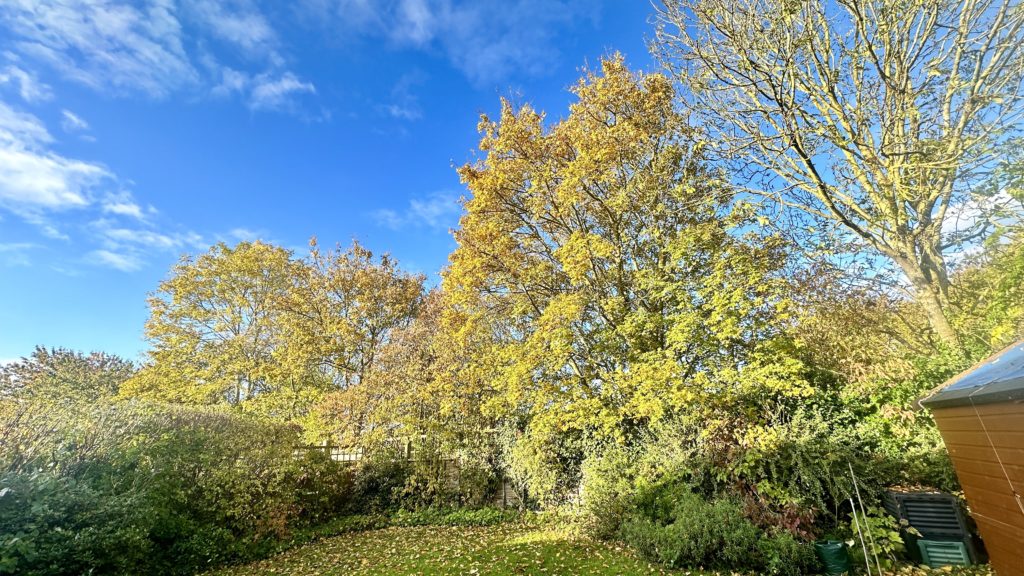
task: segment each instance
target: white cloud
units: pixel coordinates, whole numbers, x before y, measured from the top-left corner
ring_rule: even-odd
[[[263,14],[252,4],[247,2],[222,2],[205,0],[203,1],[191,1],[187,4],[199,23],[213,36],[238,48],[249,58],[268,57],[272,60],[280,60],[275,50],[279,42],[276,34]]]
[[[958,204],[950,205],[941,226],[941,234],[948,239],[959,235],[970,234],[979,227],[998,222],[999,218],[1014,201],[1012,197],[1005,191],[1000,191],[993,196],[972,196]]]
[[[136,5],[100,0],[9,0],[0,7],[0,19],[14,35],[10,40],[12,49],[23,55],[45,62],[68,78],[98,89],[110,88],[118,91],[141,92],[158,98],[198,81],[198,75],[184,48],[181,25],[172,0],[149,0]]]
[[[432,6],[430,0],[400,0],[397,11],[398,26],[393,29],[394,37],[401,41],[420,46],[430,42],[443,24],[443,19],[450,14],[450,6],[445,2]]]
[[[44,83],[40,82],[35,75],[13,64],[10,64],[0,70],[0,85],[17,84],[19,94],[23,101],[31,103],[49,100],[52,98],[52,91],[50,87]],[[14,55],[10,53],[6,53],[8,59],[13,59]]]
[[[316,93],[313,83],[299,79],[280,52],[280,41],[269,20],[251,0],[145,0],[136,3],[120,0],[0,0],[0,28],[10,36],[8,60],[43,63],[67,78],[101,92],[119,95],[142,94],[158,99],[182,92],[220,96],[241,95],[252,110],[294,110],[293,96]],[[33,76],[13,64],[0,71],[0,85],[17,81],[26,100],[47,94]],[[241,56],[242,68],[257,68],[249,72],[226,63]],[[208,45],[212,44],[233,49],[215,55]]]
[[[91,251],[87,257],[88,261],[99,266],[111,268],[124,272],[130,272],[142,269],[143,263],[137,256],[130,254],[118,253],[103,249]]]
[[[469,2],[451,11],[437,37],[447,53],[449,60],[473,82],[479,85],[493,84],[513,75],[538,76],[548,71],[559,55],[554,42],[558,28],[571,25],[582,16],[595,11],[594,3],[550,0],[518,0],[511,2],[489,1]]]
[[[275,73],[268,72],[253,76],[245,72],[222,66],[219,71],[220,77],[219,83],[210,92],[217,97],[228,97],[237,94],[244,94],[248,107],[254,111],[296,111],[298,96],[317,93],[313,83],[302,81],[291,72]]]
[[[37,227],[42,236],[71,241],[70,233],[78,233],[84,228],[91,230],[91,243],[100,245],[87,253],[85,260],[92,264],[128,271],[140,269],[153,252],[176,252],[203,246],[202,237],[194,232],[165,232],[158,230],[152,220],[157,211],[151,207],[144,210],[129,191],[121,189],[119,179],[104,167],[93,163],[64,157],[51,149],[54,139],[38,118],[0,102],[0,211],[8,211]],[[20,243],[0,245],[0,264],[25,265],[29,264],[27,252],[34,245]],[[106,216],[85,227],[83,219],[96,218],[99,213]],[[76,238],[75,246],[83,245],[82,238]]]
[[[16,110],[0,101],[0,144],[7,146],[17,146],[25,148],[35,148],[52,142],[53,138],[39,119],[31,114]]]
[[[139,220],[145,220],[146,216],[142,208],[135,201],[129,192],[122,192],[115,194],[108,194],[102,203],[102,213],[130,217]],[[156,210],[151,208],[151,212]]]
[[[458,195],[450,192],[436,192],[419,198],[412,198],[404,210],[382,209],[374,211],[372,215],[379,225],[395,230],[411,227],[426,227],[438,230],[446,230],[456,225],[462,212],[462,206]]]
[[[250,76],[244,72],[227,67],[220,68],[220,79],[217,85],[213,88],[212,93],[216,96],[230,96],[237,93],[244,93],[250,82]]]
[[[0,253],[7,252],[14,252],[27,250],[36,247],[36,244],[21,242],[16,243],[0,243]]]
[[[340,30],[341,34],[360,34],[364,36],[387,39],[396,47],[439,51],[476,85],[489,85],[517,75],[535,76],[547,72],[559,56],[554,40],[560,28],[576,25],[580,20],[599,17],[595,3],[573,0],[383,0],[376,2],[345,0],[307,0],[305,6],[312,19],[330,20],[331,30]]]
[[[288,72],[276,77],[266,74],[256,77],[253,81],[253,87],[250,94],[249,101],[250,108],[254,110],[281,110],[293,105],[294,97],[304,93],[315,94],[316,90],[312,83],[300,81],[294,74]]]
[[[228,237],[237,241],[248,242],[259,240],[265,236],[263,233],[245,228],[234,228],[227,233]]]
[[[41,122],[33,115],[15,110],[0,101],[0,207],[40,224],[45,224],[41,217],[43,212],[85,207],[91,203],[92,191],[114,176],[98,164],[63,157],[48,148],[53,139]]]
[[[404,120],[416,120],[422,118],[422,113],[418,107],[396,104],[388,104],[382,108],[388,115],[394,118]]]
[[[31,263],[28,252],[38,247],[36,244],[23,242],[15,243],[0,243],[0,265],[9,266],[29,266]]]
[[[148,229],[114,228],[103,229],[103,234],[107,242],[111,247],[122,248],[134,246],[139,247],[173,251],[191,247],[202,246],[202,239],[200,235],[191,232],[172,234],[167,234]]]
[[[74,132],[85,131],[89,129],[89,124],[83,119],[67,109],[62,109],[62,115],[61,126],[64,131],[70,133]]]
[[[164,232],[150,225],[142,227],[123,226],[117,219],[101,218],[90,223],[89,227],[101,247],[86,254],[86,262],[94,265],[111,268],[127,272],[138,270],[144,267],[149,259],[158,254],[170,254],[177,255],[188,250],[205,248],[206,244],[201,235],[191,231],[179,232]]]

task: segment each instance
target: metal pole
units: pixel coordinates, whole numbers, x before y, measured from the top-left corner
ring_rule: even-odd
[[[879,575],[881,576],[882,571],[876,550],[876,546],[870,527],[867,522],[867,514],[861,497],[859,492],[859,488],[852,468],[852,464],[848,461],[848,465],[856,496],[860,506],[861,512],[865,522],[865,529],[868,535],[869,540],[871,543],[871,549]],[[867,556],[865,559],[867,564],[868,559]]]
[[[870,566],[871,564],[864,538],[857,515],[856,508],[853,497],[851,495],[850,500],[851,508],[859,537],[861,542],[865,560],[865,565],[867,570],[868,576],[871,576],[871,570]],[[880,571],[878,576],[881,576]]]

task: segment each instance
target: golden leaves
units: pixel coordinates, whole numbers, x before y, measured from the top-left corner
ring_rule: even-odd
[[[309,426],[308,412],[327,392],[361,383],[373,368],[373,364],[392,331],[407,326],[416,313],[423,294],[423,277],[402,272],[388,254],[377,259],[357,242],[347,250],[321,251],[313,239],[309,258],[298,259],[288,250],[262,242],[244,242],[232,247],[220,243],[201,256],[181,261],[150,299],[151,315],[145,331],[153,346],[143,370],[123,388],[122,393],[184,403],[229,403],[276,420],[302,420]]]
[[[343,535],[290,551],[268,560],[215,572],[214,576],[230,576],[246,574],[277,574],[285,576],[301,576],[319,574],[355,576],[367,575],[484,575],[547,574],[564,576],[658,574],[675,573],[639,559],[621,546],[573,537],[559,530],[533,529],[517,523],[487,527],[438,527],[394,528]],[[694,570],[694,576],[704,573]]]

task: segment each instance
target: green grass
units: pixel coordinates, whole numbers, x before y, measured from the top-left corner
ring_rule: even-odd
[[[708,572],[697,570],[673,571],[641,559],[623,546],[570,536],[563,530],[528,526],[521,523],[507,523],[491,526],[436,526],[392,527],[343,534],[298,547],[265,560],[209,572],[205,576],[242,576],[254,574],[289,576],[330,575],[344,576],[435,575],[505,576],[510,575],[628,575],[671,574],[681,576],[726,576],[729,572]],[[904,565],[885,574],[896,576],[993,576],[989,566],[933,570],[925,567]]]
[[[529,528],[518,523],[483,527],[394,527],[364,532],[357,532],[326,539],[291,550],[266,560],[212,572],[207,576],[239,576],[251,574],[266,574],[301,576],[317,574],[332,575],[404,575],[423,574],[512,575],[533,574],[572,575],[699,574],[695,572],[673,572],[638,558],[623,547],[571,537],[559,530]]]

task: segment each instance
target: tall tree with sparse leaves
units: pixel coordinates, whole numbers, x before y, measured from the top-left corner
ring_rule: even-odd
[[[828,225],[837,225],[900,269],[940,340],[954,349],[961,344],[950,321],[948,251],[985,233],[988,223],[977,214],[996,203],[996,196],[972,197],[998,165],[1000,148],[1016,134],[1024,109],[1024,8],[1013,0],[662,0],[654,49],[684,87],[682,99],[695,123],[708,127],[717,159],[729,166],[736,182]],[[958,220],[958,212],[977,212]]]

